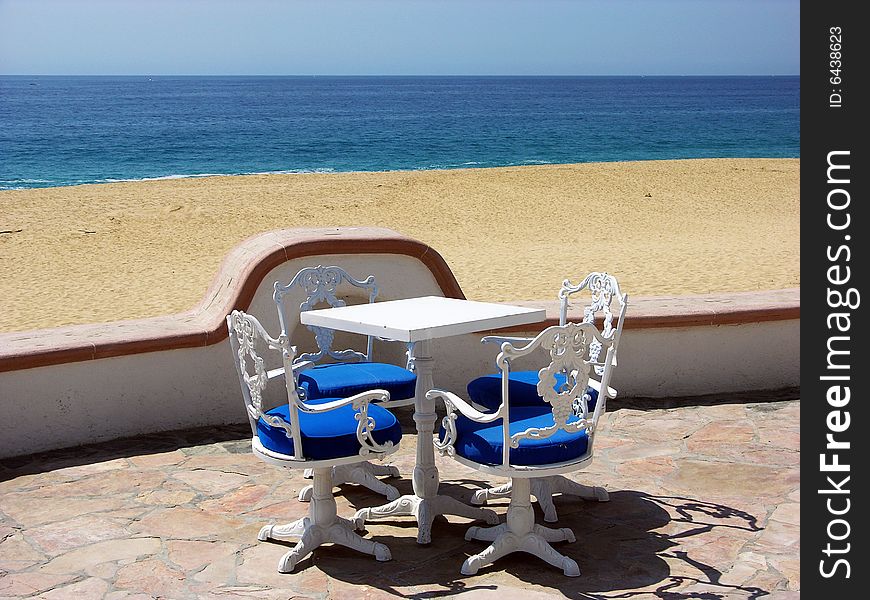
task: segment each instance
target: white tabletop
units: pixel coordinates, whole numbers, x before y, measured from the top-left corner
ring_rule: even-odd
[[[301,313],[300,319],[303,324],[367,335],[371,335],[403,342],[412,342],[525,324],[540,322],[545,319],[545,310],[541,309],[430,296],[325,309],[305,311]]]

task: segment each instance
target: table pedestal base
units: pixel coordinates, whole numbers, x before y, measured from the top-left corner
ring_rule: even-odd
[[[416,448],[416,463],[412,479],[414,494],[403,496],[387,504],[378,507],[361,509],[355,514],[354,521],[358,528],[363,526],[366,520],[378,519],[396,516],[414,516],[418,523],[417,543],[430,544],[432,523],[436,515],[454,515],[474,519],[482,519],[491,524],[498,524],[498,516],[494,511],[470,506],[451,497],[438,494],[439,480],[438,471],[435,461],[433,431],[437,418],[434,399],[427,399],[427,392],[434,387],[433,378],[434,363],[430,340],[422,340],[411,346],[410,361],[417,376],[414,419],[417,433]]]
[[[361,528],[367,520],[379,519],[394,516],[414,516],[418,523],[418,531],[417,540],[418,544],[427,544],[431,542],[431,529],[434,518],[438,515],[453,515],[473,519],[481,519],[492,525],[499,523],[498,514],[491,510],[479,508],[467,505],[449,496],[441,495],[425,498],[414,495],[405,495],[387,504],[377,507],[359,509],[353,519],[357,528]]]

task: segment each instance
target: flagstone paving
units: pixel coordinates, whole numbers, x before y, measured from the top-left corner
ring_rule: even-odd
[[[304,515],[308,508],[295,497],[305,484],[302,473],[264,464],[251,455],[247,425],[172,432],[0,461],[0,598],[92,598],[114,600],[213,598],[325,598],[438,597],[468,594],[475,598],[668,598],[799,598],[799,401],[797,389],[722,397],[614,402],[596,438],[596,457],[591,467],[571,476],[579,481],[602,485],[611,492],[611,502],[596,503],[568,497],[556,498],[560,527],[572,527],[578,541],[556,546],[579,563],[582,575],[572,579],[530,555],[514,554],[468,578],[458,572],[463,559],[485,547],[462,537],[470,521],[457,517],[435,520],[431,545],[417,546],[415,525],[408,517],[368,524],[366,536],[390,546],[394,560],[383,563],[341,547],[325,546],[301,563],[294,574],[279,574],[275,568],[288,545],[256,541],[259,528],[266,523],[288,522]],[[487,477],[446,457],[438,457],[443,492],[467,501],[475,490],[487,485]],[[415,444],[410,413],[401,412],[406,431],[400,449],[390,460],[404,476],[390,481],[403,493],[410,493]],[[382,498],[356,485],[336,489],[339,515],[351,516],[358,508],[382,503]],[[504,518],[506,498],[490,504]]]

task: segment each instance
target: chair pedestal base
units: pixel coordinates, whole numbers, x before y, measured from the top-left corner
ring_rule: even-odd
[[[580,576],[579,566],[574,560],[559,553],[549,543],[564,541],[572,542],[576,540],[573,532],[569,528],[553,529],[534,524],[534,514],[531,506],[530,479],[512,479],[513,486],[510,506],[508,510],[506,523],[491,528],[470,527],[465,537],[469,541],[473,539],[492,542],[485,550],[466,559],[461,568],[461,573],[465,575],[475,575],[482,566],[491,564],[500,558],[512,552],[521,551],[537,556],[552,565],[561,568],[566,576]]]
[[[561,475],[551,476],[531,479],[531,495],[535,497],[544,513],[544,521],[549,522],[556,522],[558,518],[553,500],[553,495],[558,493],[577,496],[583,499],[601,502],[609,502],[609,494],[604,488],[596,486],[589,486],[581,484]],[[471,502],[476,505],[485,505],[489,499],[510,497],[512,486],[511,481],[500,486],[477,491],[473,496]]]
[[[383,495],[390,501],[397,499],[400,495],[398,489],[376,478],[379,476],[398,477],[400,473],[397,467],[390,465],[380,465],[367,462],[362,462],[332,467],[332,484],[334,488],[347,483],[352,483],[361,485],[379,494]],[[299,493],[299,501],[310,502],[313,492],[313,484],[301,489]],[[313,469],[305,469],[304,478],[311,478],[313,474]]]
[[[354,522],[361,528],[367,520],[379,519],[394,516],[414,516],[418,523],[417,544],[427,544],[431,542],[431,529],[434,518],[438,515],[453,515],[473,519],[482,519],[491,524],[498,523],[498,516],[494,511],[470,506],[448,496],[441,495],[425,498],[414,495],[405,495],[385,505],[378,507],[360,509],[355,515]]]
[[[278,564],[278,571],[282,573],[290,573],[301,560],[322,544],[333,543],[345,546],[372,555],[379,561],[387,561],[391,559],[391,553],[387,546],[362,537],[354,532],[356,522],[336,516],[336,505],[332,492],[332,467],[314,469],[311,502],[308,516],[286,525],[269,525],[262,528],[257,536],[260,541],[275,540],[299,540],[295,546],[281,558]]]

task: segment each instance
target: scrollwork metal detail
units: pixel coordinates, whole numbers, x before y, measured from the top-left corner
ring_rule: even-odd
[[[565,324],[567,316],[568,297],[587,288],[591,295],[591,302],[584,307],[582,322],[594,324],[597,313],[602,313],[602,325],[601,336],[607,339],[612,338],[615,330],[613,325],[614,317],[612,309],[613,298],[617,298],[620,303],[624,301],[615,277],[605,272],[592,272],[577,285],[571,284],[570,280],[565,279],[559,292],[561,304],[561,324]],[[589,357],[592,362],[598,362],[602,347],[597,339],[590,342]],[[594,369],[598,376],[602,375],[605,367],[595,364]]]
[[[359,453],[362,456],[368,456],[374,453],[387,453],[393,446],[393,442],[388,441],[383,444],[376,443],[373,435],[376,425],[374,418],[367,414],[368,404],[364,403],[354,417],[358,422],[356,435],[361,447]]]
[[[315,267],[307,267],[300,270],[287,285],[275,284],[273,297],[279,308],[283,330],[287,332],[287,325],[284,321],[284,297],[297,287],[306,294],[306,298],[299,306],[299,312],[310,310],[320,304],[326,304],[331,307],[346,307],[346,301],[337,296],[337,288],[343,281],[368,292],[369,302],[373,302],[379,293],[373,274],[363,280],[357,280],[340,267],[319,265]],[[313,333],[318,352],[300,354],[297,360],[306,360],[317,361],[327,356],[343,361],[352,360],[367,361],[371,352],[371,340],[369,340],[366,354],[351,349],[333,350],[334,332],[325,328],[308,325],[306,327]]]
[[[456,420],[457,416],[455,412],[455,408],[446,397],[444,400],[448,413],[442,420],[442,424],[445,433],[444,438],[440,440],[436,435],[433,441],[435,448],[441,456],[447,455],[452,457],[455,456],[455,450],[453,445],[457,439]]]
[[[262,395],[268,384],[268,377],[263,358],[256,352],[256,339],[261,339],[271,348],[281,350],[283,355],[291,362],[296,349],[289,346],[287,337],[283,334],[276,339],[268,335],[254,318],[239,311],[233,311],[229,318],[238,349],[236,355],[240,375],[247,389],[246,408],[249,415],[254,421],[261,418],[271,426],[283,429],[288,438],[292,438],[291,425],[279,417],[266,414],[263,410]],[[253,370],[249,372],[249,363]]]
[[[507,363],[515,356],[526,354],[536,346],[549,351],[551,361],[549,365],[538,372],[537,393],[543,400],[551,405],[554,422],[553,426],[542,428],[531,428],[510,436],[510,447],[517,448],[521,439],[540,439],[550,437],[560,429],[571,433],[590,430],[591,424],[588,407],[591,398],[587,391],[588,382],[595,362],[591,357],[593,341],[598,345],[598,351],[612,341],[602,337],[593,324],[585,322],[578,324],[573,323],[549,328],[543,332],[531,343],[524,348],[514,349],[509,343],[505,343],[497,361],[503,370],[509,368]],[[561,374],[566,380],[560,385],[557,378]]]
[[[589,404],[591,401],[591,397],[587,390],[581,397],[574,399],[572,406],[572,411],[575,416],[584,418],[588,418]]]

